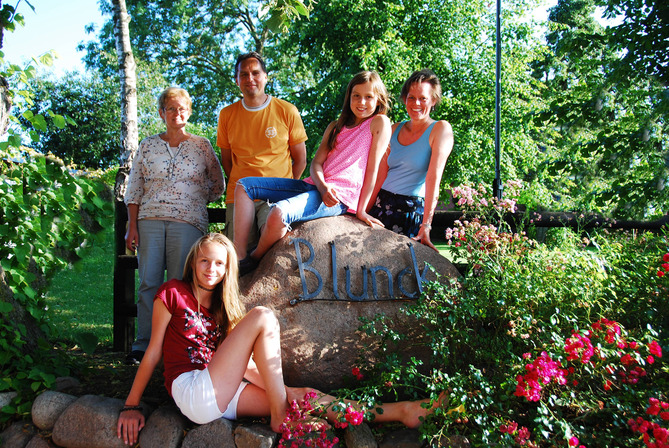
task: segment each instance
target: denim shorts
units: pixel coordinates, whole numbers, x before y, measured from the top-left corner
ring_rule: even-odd
[[[224,412],[220,410],[217,403],[213,385],[208,369],[208,367],[203,370],[195,370],[183,373],[176,378],[172,384],[172,396],[177,406],[184,415],[193,422],[197,424],[205,424],[222,417],[231,420],[235,420],[237,416],[237,404],[242,391],[248,383],[243,381],[240,385]]]
[[[292,223],[314,220],[320,218],[342,215],[348,210],[348,206],[342,203],[329,207],[325,206],[317,187],[302,180],[282,178],[248,177],[239,180],[237,186],[243,188],[251,199],[268,201],[272,207],[277,207],[281,209],[284,223],[288,226]]]

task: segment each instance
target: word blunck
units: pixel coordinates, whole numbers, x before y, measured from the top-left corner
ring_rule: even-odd
[[[361,266],[362,284],[362,290],[360,294],[353,293],[351,289],[351,269],[348,265],[344,268],[346,276],[345,285],[347,298],[340,297],[338,286],[337,265],[337,252],[336,245],[333,241],[329,243],[331,250],[331,260],[332,292],[335,300],[350,301],[373,301],[399,299],[405,298],[416,299],[422,291],[422,285],[429,270],[427,264],[422,271],[419,270],[413,245],[407,242],[409,249],[412,264],[399,272],[394,283],[390,269],[383,266],[377,266],[371,267]],[[294,238],[292,242],[295,248],[303,292],[298,299],[291,300],[291,305],[310,300],[329,300],[324,298],[316,299],[323,291],[323,279],[320,272],[312,266],[315,256],[315,252],[312,245],[307,241],[301,238]],[[389,297],[380,299],[378,292],[377,277],[379,273],[384,273],[387,282]],[[309,292],[305,272],[307,271],[314,275],[318,284],[315,290]],[[405,279],[412,274],[418,291],[409,292],[404,287]],[[309,249],[309,257],[305,260],[302,255],[301,244]],[[394,289],[395,283],[403,297],[395,297]],[[369,298],[368,278],[371,278],[372,299]]]

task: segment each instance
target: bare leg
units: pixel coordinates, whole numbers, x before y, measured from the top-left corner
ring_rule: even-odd
[[[234,218],[234,229],[233,242],[239,259],[241,260],[246,257],[248,241],[251,227],[254,221],[255,209],[253,200],[248,195],[243,187],[239,186],[235,187]]]
[[[403,401],[391,403],[386,403],[369,410],[375,417],[373,421],[377,423],[399,422],[410,428],[415,428],[421,425],[421,419],[434,412],[434,410],[442,405],[445,399],[443,392],[432,406],[424,408],[422,404],[429,404],[430,399],[414,401]],[[333,411],[331,404],[335,401],[339,401],[336,397],[322,393],[314,389],[305,388],[299,389],[289,390],[288,397],[289,402],[294,399],[301,400],[305,393],[311,390],[316,391],[318,398],[317,402],[326,408],[325,416],[327,420],[333,423],[337,421],[342,416],[338,413]],[[358,411],[364,410],[358,402],[351,400],[342,400],[344,403],[349,404]],[[384,413],[379,413],[375,410],[380,407]],[[301,394],[299,398],[294,397]]]
[[[422,423],[421,419],[434,412],[434,410],[442,405],[444,397],[440,396],[438,400],[430,407],[425,408],[421,405],[430,403],[430,399],[414,401],[404,401],[384,404],[380,406],[384,412],[380,414],[376,412],[376,408],[369,410],[375,415],[374,422],[382,423],[387,422],[400,422],[410,428],[418,428]]]
[[[237,408],[237,417],[265,417],[270,415],[270,404],[265,390],[253,384],[248,384],[242,392],[239,398]]]
[[[225,410],[243,378],[252,352],[259,372],[263,381],[271,420],[270,425],[274,431],[279,432],[279,428],[286,414],[287,402],[281,363],[280,330],[278,322],[275,316],[269,309],[262,307],[256,307],[250,311],[230,333],[218,348],[209,365],[209,369],[219,409]],[[242,407],[246,405],[245,392],[240,397]]]
[[[268,398],[265,390],[254,384],[248,384],[244,389],[240,395],[237,407],[237,417],[265,417],[270,414],[270,410]],[[286,387],[287,397],[287,403],[291,403],[293,400],[300,402],[304,397],[306,393],[314,389],[306,388],[300,388]],[[296,423],[307,424],[314,430],[326,429],[330,427],[325,420],[315,417],[311,417],[308,421],[294,422],[287,422],[289,426]]]
[[[258,260],[263,257],[265,253],[288,232],[288,228],[284,223],[281,208],[274,206],[268,216],[266,222],[261,231],[258,245],[250,255],[255,259]],[[235,244],[236,246],[237,224],[237,209],[235,212]]]

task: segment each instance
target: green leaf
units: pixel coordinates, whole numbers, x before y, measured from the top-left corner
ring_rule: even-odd
[[[42,114],[36,114],[30,121],[34,128],[39,131],[45,132],[47,129],[47,124],[45,118]]]
[[[76,341],[83,351],[87,354],[93,354],[96,349],[99,342],[98,338],[95,334],[88,332],[83,332],[85,333],[80,333],[76,335]]]
[[[284,17],[282,13],[273,9],[271,16],[265,23],[268,29],[276,33],[280,32],[284,25]]]
[[[52,52],[48,52],[39,57],[39,62],[42,64],[48,67],[52,66],[54,62],[54,55]]]
[[[294,8],[298,14],[308,17],[309,15],[309,11],[307,7],[300,1],[293,1],[291,3]]]
[[[24,294],[29,298],[31,299],[35,299],[37,295],[37,292],[30,286],[26,285],[23,289]]]
[[[21,145],[21,137],[16,135],[13,135],[8,138],[9,145],[15,147],[15,148],[19,148]]]
[[[13,311],[14,308],[12,304],[5,302],[0,301],[0,314],[4,314]]]
[[[61,115],[55,114],[53,117],[54,124],[60,129],[61,129],[65,128],[66,124],[66,122],[65,118]]]

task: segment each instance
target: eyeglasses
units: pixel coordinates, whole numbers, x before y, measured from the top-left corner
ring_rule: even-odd
[[[174,107],[170,107],[168,108],[164,108],[165,111],[169,113],[173,113],[177,112],[180,114],[181,114],[188,111],[188,109],[186,108],[180,107],[176,108]]]

